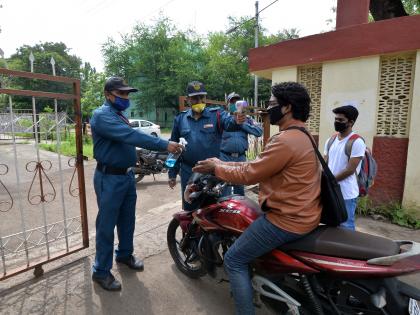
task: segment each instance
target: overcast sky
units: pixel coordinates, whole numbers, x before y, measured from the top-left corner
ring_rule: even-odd
[[[63,42],[70,48],[72,53],[91,63],[98,70],[103,70],[103,59],[101,53],[101,45],[110,37],[118,40],[121,34],[128,33],[137,22],[150,23],[159,16],[159,12],[168,17],[181,29],[191,28],[200,34],[206,35],[209,31],[226,31],[228,23],[227,16],[233,16],[237,17],[255,14],[255,0],[156,0],[152,1],[128,0],[0,0],[3,7],[0,11],[0,47],[7,57],[14,53],[17,48],[25,44],[32,45],[45,41],[58,42]],[[271,34],[286,28],[298,28],[302,37],[332,29],[325,21],[335,16],[330,9],[336,4],[336,0],[280,0],[261,13],[261,23]],[[260,0],[259,4],[260,10],[275,0]]]

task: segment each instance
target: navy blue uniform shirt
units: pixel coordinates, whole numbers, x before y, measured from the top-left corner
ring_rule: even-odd
[[[224,111],[219,108],[212,108],[206,107],[202,113],[202,116],[197,120],[193,117],[193,113],[191,109],[182,112],[177,115],[174,120],[174,124],[171,136],[171,141],[179,142],[179,138],[182,137],[188,142],[186,149],[183,153],[181,158],[182,164],[191,168],[199,161],[212,157],[219,157],[222,134],[223,130],[230,130],[232,131],[240,129],[240,125],[236,124],[234,117],[229,115]],[[175,167],[169,170],[169,178],[175,178],[179,170],[179,162]]]
[[[128,120],[120,115],[125,115],[116,109],[107,101],[101,106],[94,111],[90,122],[92,132],[94,149],[93,147],[94,157],[97,161],[110,166],[122,168],[128,168],[136,165],[136,154],[135,147],[140,147],[151,150],[162,151],[167,151],[168,141],[148,135],[138,130],[133,129],[128,123]]]
[[[248,117],[246,122],[240,125],[242,130],[236,131],[223,131],[221,146],[221,151],[229,153],[236,153],[243,154],[248,148],[248,134],[255,135],[253,136],[260,137],[262,134],[262,128],[255,123],[252,118]]]

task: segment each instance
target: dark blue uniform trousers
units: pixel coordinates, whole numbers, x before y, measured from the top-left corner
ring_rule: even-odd
[[[133,252],[133,237],[135,225],[135,208],[137,196],[134,173],[131,171],[124,175],[115,175],[105,174],[95,169],[94,180],[94,186],[99,210],[96,221],[96,255],[93,267],[93,273],[99,277],[105,277],[109,274],[112,267],[113,259],[114,235],[114,230],[116,225],[119,242],[119,245],[115,252],[117,257],[123,258],[130,256]]]
[[[234,185],[230,186],[226,186],[223,191],[223,196],[228,196],[234,194],[240,195],[244,196],[245,194],[244,185]],[[246,155],[242,154],[237,157],[233,157],[230,155],[228,155],[223,152],[220,153],[220,158],[222,161],[231,162],[246,162]]]

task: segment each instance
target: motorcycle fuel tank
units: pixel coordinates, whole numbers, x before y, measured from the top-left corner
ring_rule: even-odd
[[[242,232],[263,213],[256,202],[246,197],[233,195],[219,199],[217,203],[201,209],[195,213],[196,218],[201,221],[200,225],[206,230],[225,230],[240,233]]]

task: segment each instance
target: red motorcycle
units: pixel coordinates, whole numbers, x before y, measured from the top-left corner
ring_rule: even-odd
[[[397,276],[413,273],[420,271],[420,244],[410,241],[395,241],[359,232],[325,226],[320,226],[303,238],[280,247],[254,261],[251,266],[251,274],[257,305],[262,302],[277,314],[357,314],[420,315],[420,309],[416,301],[420,299],[419,290],[399,280]],[[170,223],[167,232],[167,240],[170,253],[178,269],[190,278],[198,278],[208,274],[214,277],[216,273],[216,267],[223,267],[223,258],[228,249],[247,227],[263,213],[257,203],[246,197],[234,195],[219,199],[225,183],[211,175],[193,174],[191,181],[191,189],[187,197],[195,203],[197,210],[190,212],[177,212]]]

